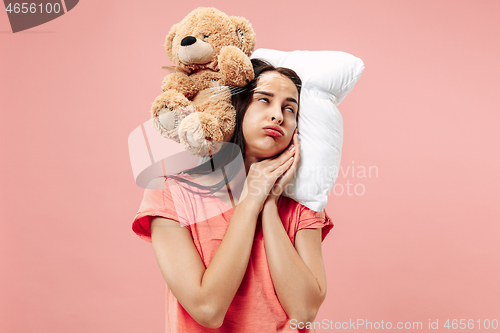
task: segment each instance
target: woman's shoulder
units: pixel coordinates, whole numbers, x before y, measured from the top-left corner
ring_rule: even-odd
[[[291,198],[282,195],[279,200],[278,203],[278,207],[281,207],[293,210],[296,210],[302,213],[303,212],[307,212],[321,216],[326,215],[325,209],[319,212],[313,210],[309,208],[305,205],[299,202],[298,202]]]
[[[281,196],[278,202],[278,210],[281,218],[284,223],[289,224],[290,230],[294,230],[294,232],[306,228],[310,229],[319,228],[323,228],[323,240],[326,235],[333,227],[333,223],[325,210],[318,212],[310,209],[304,205],[290,198],[283,196]]]
[[[305,209],[309,209],[304,205],[298,202],[291,198],[282,195],[279,199],[277,204],[279,210],[284,210],[292,212],[300,213],[301,212]]]
[[[179,174],[163,176],[156,179],[149,183],[147,187],[145,192],[153,192],[162,193],[162,195],[168,199],[178,199],[187,195],[194,192],[193,190],[197,188],[196,186],[197,182],[189,175],[184,173],[179,173]]]

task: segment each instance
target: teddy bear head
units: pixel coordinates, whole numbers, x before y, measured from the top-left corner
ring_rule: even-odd
[[[168,58],[182,70],[189,73],[201,69],[210,69],[216,71],[218,70],[218,55],[223,46],[234,46],[240,49],[248,56],[252,54],[255,44],[255,34],[250,24],[246,19],[239,17],[229,16],[214,8],[206,8],[202,7],[196,9],[186,16],[181,22],[174,25],[167,36],[165,44],[165,48]]]

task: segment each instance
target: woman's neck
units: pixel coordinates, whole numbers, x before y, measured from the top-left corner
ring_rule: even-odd
[[[248,174],[250,166],[254,163],[259,162],[260,160],[254,156],[247,156],[249,155],[245,156],[244,162],[246,174]]]

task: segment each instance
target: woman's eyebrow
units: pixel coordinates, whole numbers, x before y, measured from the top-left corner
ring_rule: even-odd
[[[270,97],[274,97],[274,94],[269,92],[263,91],[254,91],[254,94],[262,94]],[[289,97],[285,99],[287,100],[285,101],[289,101],[294,103],[298,105],[298,103],[296,99]]]
[[[274,95],[275,94],[264,91],[255,91],[254,93],[262,94],[267,96],[274,97]]]

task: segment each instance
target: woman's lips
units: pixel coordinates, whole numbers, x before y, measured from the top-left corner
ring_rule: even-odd
[[[271,128],[264,128],[264,130],[268,136],[269,135],[275,137],[280,137],[284,135],[278,131]]]

